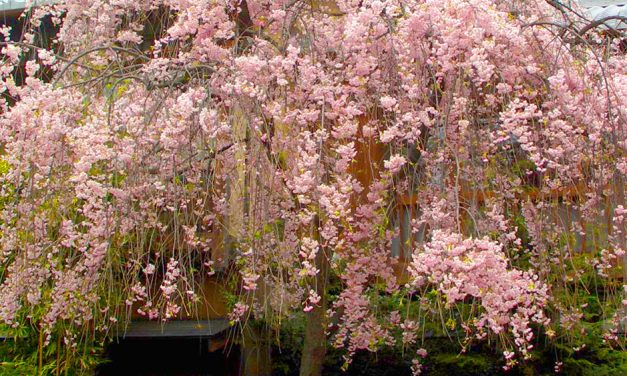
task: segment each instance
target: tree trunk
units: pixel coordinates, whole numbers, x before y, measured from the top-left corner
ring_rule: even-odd
[[[266,332],[263,328],[259,328],[253,325],[247,325],[244,329],[243,341],[241,351],[241,364],[240,371],[242,376],[270,376],[272,368],[271,365],[271,352],[270,343]]]
[[[615,185],[617,200],[616,206],[620,205],[625,206],[625,185],[623,175],[618,171],[616,171]],[[623,250],[627,250],[627,238],[625,233],[627,230],[627,226],[623,223],[620,227],[615,229],[621,233],[617,234],[616,233],[618,246]],[[627,333],[627,305],[623,305],[623,314],[620,321],[620,328],[623,333]],[[627,254],[623,254],[623,264],[623,285],[627,285]],[[623,299],[627,300],[627,289],[623,289]]]
[[[300,366],[300,376],[321,376],[327,348],[327,340],[325,330],[327,325],[326,314],[327,305],[326,288],[329,278],[328,274],[329,265],[329,261],[323,249],[321,249],[316,258],[316,266],[320,271],[316,277],[315,286],[311,286],[322,297],[319,305],[314,307],[312,311],[306,313],[305,334]]]

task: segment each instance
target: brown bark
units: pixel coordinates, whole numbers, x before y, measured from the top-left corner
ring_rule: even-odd
[[[621,173],[616,171],[615,185],[617,200],[616,206],[621,205],[625,206],[625,184],[624,179]],[[627,230],[627,226],[623,223],[620,228],[616,229],[621,232],[615,236],[618,236],[617,243],[623,250],[627,249],[627,241],[625,233]],[[623,333],[627,333],[627,306],[623,306],[623,314],[620,323],[620,327]],[[623,285],[627,284],[627,254],[625,254],[622,261],[623,263]],[[627,290],[623,290],[623,299],[627,299]]]
[[[271,353],[270,342],[267,336],[267,332],[261,328],[249,325],[244,328],[242,348],[241,349],[241,366],[240,368],[242,376],[271,376]]]
[[[329,264],[328,257],[322,249],[318,253],[316,260],[316,266],[320,271],[317,276],[313,287],[321,297],[320,303],[311,311],[306,314],[305,334],[300,366],[300,376],[321,376],[327,349],[327,340],[325,330],[327,325],[326,312],[327,307],[326,288],[329,279],[328,274]]]

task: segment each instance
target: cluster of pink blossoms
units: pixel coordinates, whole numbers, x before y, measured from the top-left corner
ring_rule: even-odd
[[[476,299],[481,307],[481,313],[469,323],[462,326],[467,329],[466,335],[474,335],[479,339],[485,337],[488,333],[497,334],[508,331],[513,334],[516,349],[525,357],[533,347],[531,341],[534,337],[531,324],[548,325],[550,321],[544,313],[549,297],[548,286],[538,280],[538,276],[511,268],[500,244],[486,238],[482,239],[464,238],[459,234],[435,230],[430,241],[424,246],[424,250],[415,253],[409,269],[412,278],[410,284],[414,289],[431,288],[441,294],[448,306],[469,299]]]

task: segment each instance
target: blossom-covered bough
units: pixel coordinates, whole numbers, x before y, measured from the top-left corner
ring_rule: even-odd
[[[354,352],[396,343],[417,350],[427,322],[443,323],[442,330],[463,337],[463,349],[484,338],[495,339],[509,367],[530,357],[538,332],[568,342],[568,329],[577,328],[585,305],[572,288],[587,289],[589,276],[610,281],[625,252],[625,210],[627,66],[623,33],[589,21],[576,10],[553,1],[530,2],[514,13],[508,2],[483,0],[373,1],[226,0],[64,1],[29,9],[21,37],[3,28],[0,139],[2,147],[1,196],[0,321],[11,327],[32,326],[41,332],[43,345],[61,337],[71,353],[76,343],[112,334],[136,312],[156,321],[195,316],[203,302],[198,286],[217,271],[236,299],[230,318],[236,327],[255,317],[274,327],[301,311],[308,320],[300,374],[320,374],[326,341],[346,350],[347,366]],[[613,281],[602,299],[607,345],[621,345],[622,285]],[[403,201],[417,208],[403,230],[389,225]],[[391,245],[400,235],[411,262],[392,258]],[[59,33],[45,41],[38,32],[42,20],[56,24]],[[384,297],[402,299],[398,310],[388,311],[375,303]],[[424,350],[419,348],[413,370],[419,374]],[[426,231],[424,244],[412,239]]]

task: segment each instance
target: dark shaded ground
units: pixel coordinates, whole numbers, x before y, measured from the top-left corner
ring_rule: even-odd
[[[209,352],[209,340],[200,338],[158,338],[154,339],[127,339],[110,345],[107,349],[107,357],[110,361],[97,368],[96,376],[132,375],[143,376],[237,376],[239,368],[239,352],[237,348],[233,348],[228,356],[221,351]]]

